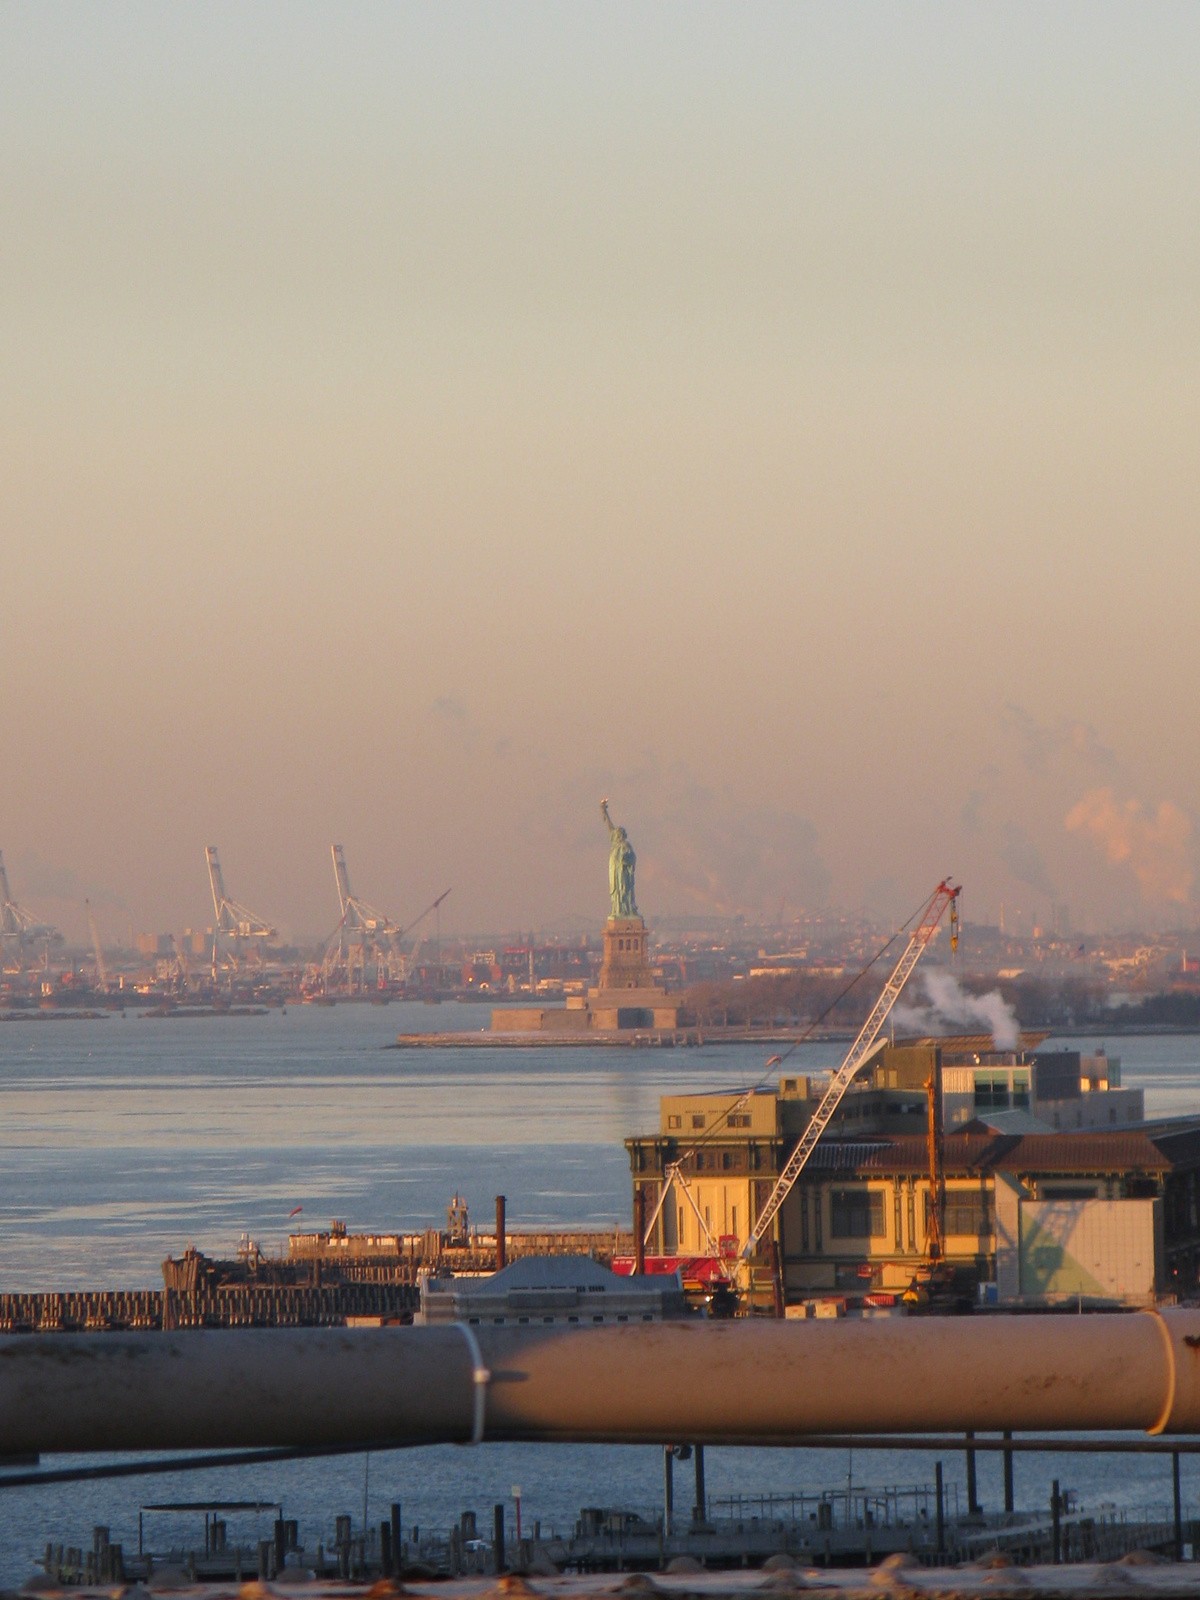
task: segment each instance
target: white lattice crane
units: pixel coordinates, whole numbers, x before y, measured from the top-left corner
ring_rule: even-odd
[[[374,962],[377,985],[400,979],[403,969],[403,957],[400,949],[401,927],[389,917],[354,894],[350,885],[343,847],[334,843],[331,850],[340,907],[339,926],[326,946],[322,963],[322,975],[326,989],[343,987],[349,992],[365,992],[367,965]]]
[[[48,958],[49,945],[63,943],[63,936],[53,925],[39,922],[14,899],[11,893],[1,850],[0,853],[0,947],[4,952],[6,966],[15,954],[18,967],[23,965],[27,945],[42,945],[44,957]]]
[[[910,937],[903,954],[807,1127],[781,1172],[771,1194],[751,1228],[741,1253],[745,1260],[754,1254],[760,1239],[767,1232],[873,1046],[889,1014],[926,948],[933,941],[944,913],[950,908],[952,947],[957,947],[957,898],[962,889],[947,879],[940,883],[922,912],[920,924]]]
[[[407,957],[402,951],[402,941],[439,907],[451,891],[447,889],[406,926],[402,926],[352,892],[343,847],[334,844],[331,849],[341,914],[338,927],[326,945],[321,961],[320,982],[326,993],[340,989],[349,993],[367,991],[367,966],[373,962],[376,969],[376,985],[381,986],[407,978],[421,940],[417,939]]]
[[[259,918],[244,905],[229,897],[225,890],[217,848],[211,845],[206,848],[206,860],[214,906],[212,965],[214,980],[221,965],[237,970],[244,941],[257,955],[259,946],[276,935],[277,930]]]

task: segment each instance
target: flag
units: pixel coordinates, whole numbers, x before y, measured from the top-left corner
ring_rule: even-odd
[[[300,1214],[303,1210],[303,1206],[298,1204],[288,1215],[289,1220]]]

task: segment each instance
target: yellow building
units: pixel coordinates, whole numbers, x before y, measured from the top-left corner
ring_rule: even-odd
[[[943,1047],[926,1041],[902,1047],[883,1045],[874,1053],[790,1192],[751,1267],[755,1295],[769,1297],[772,1235],[778,1244],[787,1301],[856,1290],[883,1296],[906,1289],[927,1254],[930,1197],[927,1082],[942,1062]],[[707,1093],[662,1098],[658,1133],[626,1140],[635,1190],[641,1188],[650,1255],[736,1257],[817,1105],[823,1085],[801,1076],[784,1076],[775,1088],[750,1095]],[[1160,1149],[1146,1129],[1083,1133],[995,1129],[976,1119],[944,1140],[946,1258],[965,1283],[994,1283],[1005,1246],[1004,1227],[997,1225],[997,1191],[1023,1201],[1155,1198],[1165,1195],[1176,1161],[1200,1166],[1200,1135],[1193,1135],[1197,1148]],[[1169,1250],[1192,1276],[1200,1254],[1198,1226],[1168,1231]],[[1003,1053],[976,1049],[986,1062]],[[1167,1214],[1184,1216],[1182,1202]]]

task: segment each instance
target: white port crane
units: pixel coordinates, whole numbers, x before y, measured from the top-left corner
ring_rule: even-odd
[[[366,991],[366,967],[372,959],[376,964],[377,982],[400,981],[409,974],[422,941],[418,937],[406,956],[402,951],[402,941],[432,913],[438,910],[451,891],[447,889],[406,926],[401,925],[353,893],[350,885],[343,846],[334,844],[331,849],[341,914],[338,926],[324,949],[319,975],[315,967],[310,969],[310,982],[319,980],[326,993],[340,988],[350,993]]]
[[[0,850],[0,947],[8,949],[15,948],[18,965],[23,965],[25,947],[29,944],[42,943],[44,956],[48,959],[49,945],[63,943],[63,936],[53,925],[39,922],[14,899],[11,893],[2,852]]]
[[[245,906],[226,895],[217,847],[206,846],[206,860],[214,906],[212,965],[214,980],[220,964],[237,969],[243,941],[251,941],[251,948],[275,936],[277,930],[259,918]]]
[[[340,907],[340,921],[324,952],[322,973],[326,989],[342,986],[351,993],[366,990],[366,967],[373,959],[380,982],[400,978],[403,965],[400,943],[402,932],[400,925],[353,893],[349,881],[343,846],[335,843],[331,850]]]
[[[923,910],[920,923],[910,937],[902,956],[799,1141],[780,1174],[771,1195],[751,1227],[740,1255],[749,1260],[774,1220],[868,1054],[913,970],[936,934],[943,915],[950,908],[952,948],[957,948],[957,899],[962,889],[945,878],[938,886]]]

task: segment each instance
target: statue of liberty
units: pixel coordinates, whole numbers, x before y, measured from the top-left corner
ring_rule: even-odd
[[[609,815],[607,798],[601,802],[601,812],[609,834],[610,846],[609,869],[609,884],[612,918],[638,917],[639,913],[636,905],[634,884],[636,863],[636,857],[625,828],[614,826]]]

